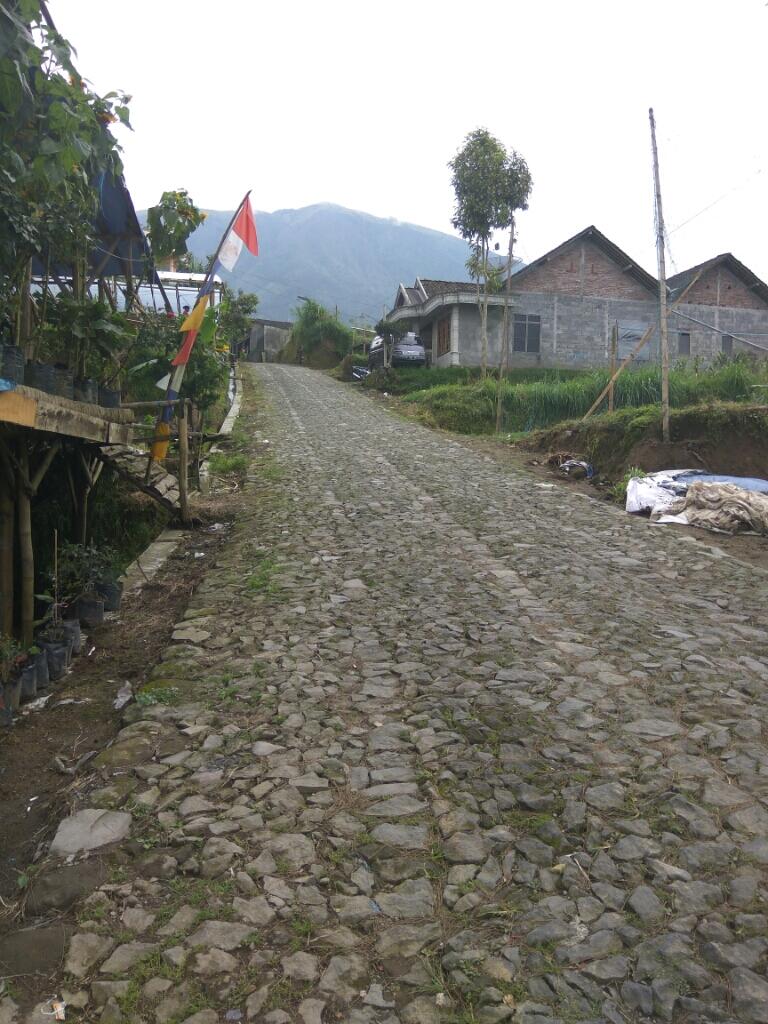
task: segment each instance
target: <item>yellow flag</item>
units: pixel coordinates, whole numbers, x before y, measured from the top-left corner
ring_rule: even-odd
[[[167,455],[169,446],[170,430],[170,423],[160,421],[156,426],[156,436],[151,451],[153,460],[159,462],[164,460]]]
[[[209,299],[209,295],[205,295],[199,299],[194,308],[181,325],[180,331],[185,332],[195,330],[199,330],[203,320],[205,312]]]

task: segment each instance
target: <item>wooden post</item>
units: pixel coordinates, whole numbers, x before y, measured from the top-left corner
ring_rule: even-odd
[[[610,380],[587,412],[582,418],[582,421],[588,419],[600,405],[608,392],[611,386],[626,367],[632,363],[641,349],[647,344],[654,330],[654,326],[652,325],[647,329],[630,354],[620,365],[612,375]]]
[[[14,561],[13,557],[14,507],[13,493],[15,489],[15,482],[6,483],[5,479],[0,489],[0,634],[11,636],[13,629],[13,594],[14,576],[13,569]]]
[[[608,412],[614,412],[614,375],[616,367],[616,363],[618,344],[618,322],[616,321],[613,326],[611,334],[610,372],[611,378],[608,395]]]
[[[649,110],[652,145],[655,196],[657,257],[659,286],[659,318],[661,353],[662,393],[661,397],[662,411],[662,436],[664,442],[670,442],[669,403],[669,356],[667,310],[667,289],[666,282],[664,228],[655,122],[653,108]]]
[[[179,405],[178,414],[179,444],[179,472],[178,477],[181,520],[184,525],[189,525],[190,521],[188,498],[188,461],[189,457],[188,434],[188,403],[184,401]]]
[[[29,488],[29,457],[26,438],[22,437],[19,444],[19,453],[18,458],[19,468],[16,491],[16,501],[20,559],[21,636],[21,641],[26,648],[32,644],[34,623],[34,555],[32,539],[31,508],[31,496]]]

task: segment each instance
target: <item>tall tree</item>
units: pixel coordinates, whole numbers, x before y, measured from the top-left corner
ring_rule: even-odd
[[[508,214],[509,239],[505,282],[502,335],[496,403],[496,431],[500,433],[502,414],[502,378],[508,364],[509,350],[509,329],[510,311],[509,311],[515,235],[515,215],[518,210],[526,210],[532,186],[532,179],[527,163],[523,157],[512,149],[506,160],[506,175],[505,198]]]
[[[461,148],[450,162],[455,199],[453,225],[470,244],[473,251],[467,266],[478,285],[478,302],[481,324],[481,373],[484,378],[487,371],[488,349],[488,297],[495,278],[488,257],[493,232],[508,225],[509,221],[507,157],[506,148],[486,129],[480,127],[467,135]]]

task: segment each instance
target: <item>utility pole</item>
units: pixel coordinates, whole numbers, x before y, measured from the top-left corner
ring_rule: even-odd
[[[649,115],[652,145],[655,197],[656,240],[659,287],[659,319],[661,354],[662,392],[661,398],[662,410],[662,434],[664,442],[670,442],[669,407],[669,356],[667,310],[667,288],[666,284],[664,227],[655,122],[653,109],[649,108]]]

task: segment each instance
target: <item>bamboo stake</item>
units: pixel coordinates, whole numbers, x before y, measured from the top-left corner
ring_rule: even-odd
[[[618,322],[615,322],[612,329],[611,338],[610,369],[612,379],[616,369],[616,363],[618,344]],[[609,384],[608,403],[608,412],[614,412],[614,386],[612,382]]]
[[[655,329],[655,325],[651,325],[646,330],[640,340],[627,358],[622,363],[611,377],[608,383],[588,411],[582,418],[582,422],[588,419],[599,406],[615,381],[623,371],[635,358],[651,337]]]
[[[182,523],[186,526],[190,524],[190,519],[188,499],[188,462],[189,456],[188,433],[188,404],[185,400],[180,406],[178,412],[179,448],[179,470],[178,477],[180,510]]]

